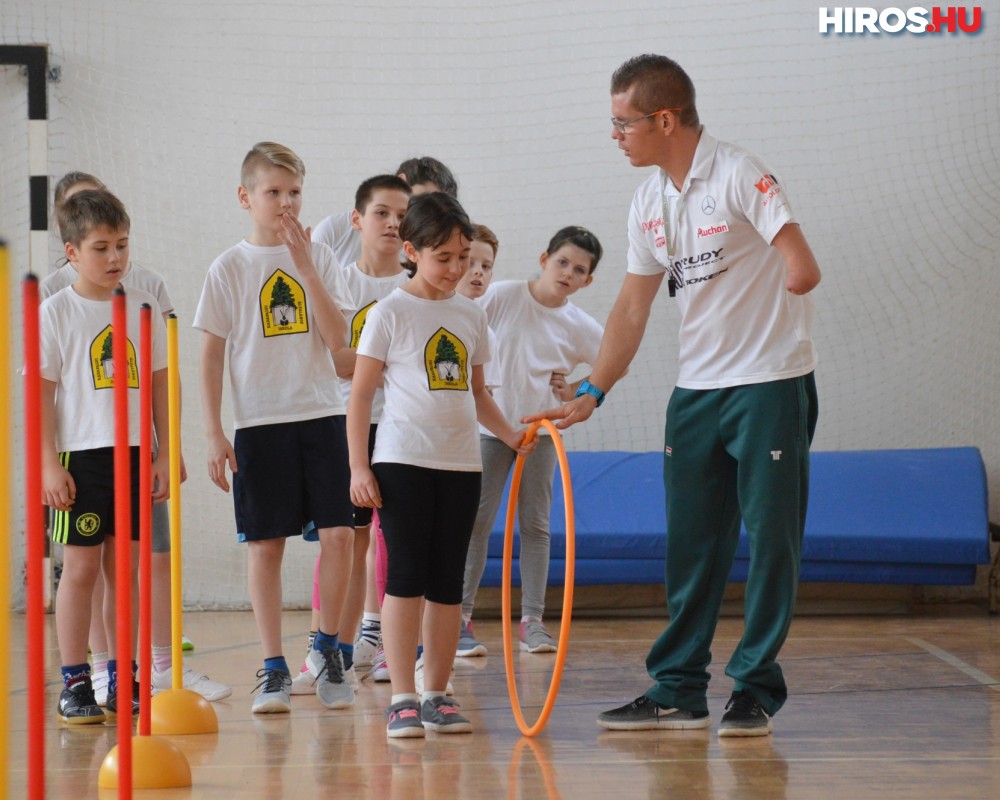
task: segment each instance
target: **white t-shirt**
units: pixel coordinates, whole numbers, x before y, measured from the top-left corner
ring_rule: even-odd
[[[581,364],[594,364],[603,334],[603,327],[571,301],[554,308],[539,303],[531,294],[527,281],[500,281],[491,285],[481,302],[498,343],[496,357],[499,367],[501,386],[494,390],[493,396],[508,421],[517,425],[524,416],[548,409],[561,402],[555,394],[550,384],[553,371],[568,375]]]
[[[50,297],[40,305],[40,333],[41,377],[56,384],[54,432],[56,448],[61,453],[113,446],[115,442],[114,368],[111,359],[112,301],[99,301],[83,298],[69,285]],[[129,402],[129,441],[132,446],[140,445],[139,410],[140,306],[144,303],[151,305],[151,333],[152,371],[167,368],[166,327],[155,296],[136,288],[126,290]]]
[[[351,224],[352,211],[334,213],[317,224],[312,233],[313,241],[325,244],[333,251],[339,264],[343,265],[357,262],[361,255],[361,240],[360,233],[353,228]]]
[[[262,247],[242,241],[219,256],[209,270],[192,326],[226,339],[235,428],[306,420],[346,413],[331,354],[322,340],[300,277],[286,246]],[[324,284],[341,310],[354,308],[354,302],[331,250],[322,244],[313,243],[312,257]]]
[[[368,315],[357,352],[384,362],[385,405],[378,427],[372,463],[389,462],[453,471],[482,471],[475,402],[472,390],[472,368],[489,360],[488,328],[485,314],[474,301],[457,294],[445,300],[435,301],[417,297],[400,288],[376,305]]]
[[[679,191],[660,169],[641,184],[634,197],[628,221],[628,272],[641,275],[661,275],[666,269],[677,285],[676,296],[681,315],[678,387],[702,390],[773,381],[807,374],[815,368],[816,358],[811,336],[814,307],[811,295],[795,296],[786,290],[786,266],[782,254],[769,244],[784,225],[795,221],[783,186],[755,156],[735,145],[716,141],[703,129],[685,185]],[[671,231],[676,244],[673,255],[668,254]]]
[[[392,276],[377,277],[366,274],[357,266],[357,262],[353,262],[343,269],[345,280],[356,303],[356,308],[343,311],[350,331],[348,346],[356,349],[369,311],[379,301],[385,298],[396,288],[407,282],[411,276],[404,270]],[[383,404],[383,392],[380,388],[373,399],[371,423],[377,423],[381,415]],[[339,379],[345,407],[349,401],[351,386],[351,379]]]
[[[130,266],[121,282],[126,291],[135,287],[152,295],[156,300],[162,313],[169,314],[175,310],[163,279],[157,272],[130,261]],[[39,296],[42,301],[75,282],[78,273],[71,263],[68,262],[44,278],[39,285]]]

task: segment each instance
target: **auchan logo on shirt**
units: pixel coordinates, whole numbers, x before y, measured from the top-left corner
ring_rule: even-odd
[[[700,227],[697,228],[697,238],[705,238],[728,232],[729,228],[727,221],[723,221],[717,225],[709,226],[704,228]]]

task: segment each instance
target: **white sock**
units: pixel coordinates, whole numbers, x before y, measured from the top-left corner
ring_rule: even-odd
[[[152,646],[153,669],[158,672],[163,672],[172,666],[172,646],[169,645],[164,647]]]
[[[394,705],[400,702],[407,701],[420,702],[420,697],[415,693],[404,693],[400,694],[392,694],[390,704]]]
[[[421,703],[434,699],[438,697],[444,697],[446,696],[445,692],[441,691],[424,691],[421,698]]]
[[[92,674],[95,675],[101,672],[107,672],[108,658],[109,655],[106,651],[101,653],[92,653]]]

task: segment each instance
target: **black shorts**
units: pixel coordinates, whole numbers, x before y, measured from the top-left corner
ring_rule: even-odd
[[[423,596],[429,601],[445,605],[461,604],[466,557],[479,503],[482,473],[433,469],[403,464],[375,463],[372,468],[379,485],[382,502],[379,517],[388,555],[386,593],[395,597],[405,598]]]
[[[70,473],[76,486],[76,497],[70,511],[53,511],[52,540],[57,543],[76,546],[96,546],[102,544],[106,536],[115,536],[114,447],[106,447],[59,453],[60,462]],[[130,447],[131,540],[139,540],[139,447]]]
[[[363,507],[353,506],[354,528],[369,527],[372,521],[374,508],[368,507]],[[370,426],[368,442],[368,458],[370,463],[373,454],[376,437],[377,427],[377,423],[372,423]]]
[[[344,415],[308,420],[242,428],[235,431],[234,446],[238,470],[233,475],[233,490],[237,530],[249,541],[289,537],[301,534],[306,524],[312,520],[318,529],[353,526],[352,505],[350,499],[350,476]]]

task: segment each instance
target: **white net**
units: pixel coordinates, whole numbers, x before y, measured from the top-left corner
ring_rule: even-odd
[[[55,179],[72,168],[96,173],[123,199],[133,218],[133,257],[165,275],[182,320],[185,455],[191,476],[184,493],[185,601],[196,608],[246,606],[244,550],[233,541],[231,501],[207,481],[197,386],[198,336],[189,327],[207,267],[216,255],[246,234],[247,222],[234,197],[240,160],[253,141],[271,139],[287,143],[304,158],[308,171],[303,219],[310,223],[350,206],[357,183],[414,155],[432,154],[454,169],[469,214],[499,233],[498,278],[529,278],[550,235],[564,224],[583,224],[599,234],[607,252],[593,285],[576,296],[579,305],[604,322],[622,280],[627,206],[644,173],[630,168],[610,139],[608,81],[613,68],[637,52],[665,52],[685,66],[697,85],[701,118],[713,135],[753,149],[782,178],[825,275],[817,294],[821,413],[816,448],[835,449],[975,445],[984,452],[994,497],[1000,497],[999,341],[1000,109],[996,88],[1000,48],[991,18],[979,35],[820,36],[816,4],[793,2],[513,2],[441,0],[430,5],[387,0],[370,3],[147,3],[61,3],[3,0],[2,44],[47,43],[62,77],[50,89],[49,169]],[[568,434],[571,449],[659,449],[665,403],[676,372],[676,311],[663,293],[631,372],[592,421]],[[26,264],[27,194],[24,81],[14,67],[0,69],[0,106],[3,110],[0,223],[20,265]],[[291,605],[307,605],[314,548],[295,542],[286,558],[285,597]],[[10,528],[20,542],[23,511]]]

